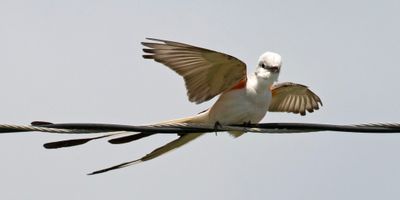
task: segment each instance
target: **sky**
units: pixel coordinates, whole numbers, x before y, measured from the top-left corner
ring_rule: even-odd
[[[321,97],[324,105],[319,111],[303,116],[285,113],[268,113],[262,122],[303,122],[345,124],[376,122],[399,122],[400,100],[398,79],[400,43],[400,2],[387,0],[377,1],[346,0],[328,1],[213,1],[100,1],[0,0],[0,124],[16,124],[25,125],[36,119],[60,123],[87,122],[141,125],[192,115],[209,107],[215,100],[198,105],[188,102],[182,78],[161,64],[142,59],[141,42],[150,37],[179,41],[227,53],[247,63],[247,72],[252,73],[261,54],[266,51],[275,51],[283,56],[283,65],[279,81],[289,81],[306,85]],[[398,158],[400,135],[390,135],[324,132],[304,134],[274,135],[249,133],[236,139],[226,134],[208,134],[181,148],[154,160],[96,176],[87,176],[86,173],[126,161],[136,159],[176,137],[172,135],[158,135],[124,145],[112,145],[104,141],[91,142],[82,146],[57,150],[45,150],[42,143],[71,138],[71,136],[32,132],[28,133],[6,134],[0,136],[0,156],[2,160],[0,167],[0,199],[167,199],[340,199],[399,199],[400,162]]]

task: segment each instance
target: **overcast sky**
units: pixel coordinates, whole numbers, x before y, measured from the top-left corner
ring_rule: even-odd
[[[152,1],[36,1],[0,0],[0,123],[27,124],[34,120],[44,120],[56,122],[87,122],[114,123],[138,125],[192,115],[209,107],[215,100],[198,105],[188,102],[183,80],[175,73],[158,63],[142,59],[141,43],[147,36],[183,42],[224,52],[239,58],[248,64],[248,72],[252,73],[259,57],[264,51],[274,51],[282,55],[284,63],[279,80],[305,84],[321,97],[325,107],[304,117],[285,113],[269,113],[262,122],[307,122],[345,124],[373,122],[400,122],[399,68],[400,38],[400,1],[356,1],[340,0],[327,2],[317,1],[244,1],[238,4],[231,1],[166,1],[156,3]],[[43,143],[71,137],[42,133],[1,134],[0,141],[0,199],[184,199],[399,199],[400,161],[400,135],[383,135],[323,132],[310,134],[280,135],[247,134],[237,139],[224,134],[208,134],[176,151],[148,162],[100,175],[86,176],[88,172],[138,158],[177,136],[159,135],[125,145],[111,145],[104,141],[98,141],[74,148],[58,150],[47,150],[42,147]]]

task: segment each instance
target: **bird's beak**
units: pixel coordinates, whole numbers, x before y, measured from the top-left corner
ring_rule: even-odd
[[[280,67],[276,66],[270,66],[272,67],[268,67],[268,70],[271,72],[275,73],[279,73],[280,71]]]

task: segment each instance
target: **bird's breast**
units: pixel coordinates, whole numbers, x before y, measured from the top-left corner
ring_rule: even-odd
[[[254,123],[258,123],[265,115],[268,109],[269,104],[271,100],[271,95],[270,91],[266,89],[265,91],[257,93],[257,91],[250,88],[245,87],[243,88],[229,91],[222,94],[214,105],[211,107],[209,115],[210,121],[212,123],[218,122],[222,124],[237,124],[250,122]]]

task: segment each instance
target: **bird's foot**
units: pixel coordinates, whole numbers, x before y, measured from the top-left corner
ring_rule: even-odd
[[[243,123],[243,126],[247,127],[251,125],[252,124],[250,120],[248,121]]]
[[[218,129],[221,128],[221,125],[218,120],[216,123],[215,121],[214,128],[215,134],[217,137]]]
[[[249,121],[243,123],[243,129],[246,130],[250,127],[252,123],[251,123],[250,119]]]

